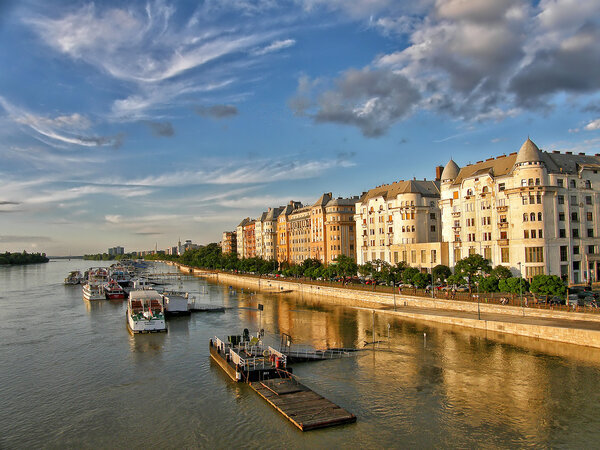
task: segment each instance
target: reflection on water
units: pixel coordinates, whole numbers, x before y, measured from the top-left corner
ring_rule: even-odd
[[[597,412],[600,376],[600,350],[441,325],[428,325],[342,305],[338,302],[325,303],[307,293],[292,294],[254,293],[252,289],[211,284],[203,280],[187,280],[182,284],[202,303],[229,306],[225,313],[198,313],[168,321],[168,333],[130,336],[125,325],[125,302],[116,301],[83,302],[80,287],[66,288],[59,283],[70,270],[86,269],[85,261],[60,261],[33,268],[0,268],[0,321],[0,345],[2,360],[0,367],[0,447],[146,447],[190,447],[273,446],[285,442],[286,447],[495,447],[534,446],[583,448],[595,445],[600,418]],[[363,350],[346,359],[294,365],[294,372],[308,385],[358,416],[357,424],[301,434],[246,386],[233,383],[208,357],[208,338],[241,332],[243,328],[262,329],[275,341],[279,333],[291,334],[294,343],[324,347],[355,347]],[[154,425],[141,433],[131,433],[132,422]],[[258,303],[265,305],[262,314],[256,310]]]

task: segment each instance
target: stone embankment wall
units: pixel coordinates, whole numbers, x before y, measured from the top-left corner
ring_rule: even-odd
[[[291,291],[311,295],[324,296],[334,298],[336,303],[343,303],[349,306],[371,304],[375,306],[397,306],[399,310],[385,310],[380,312],[418,320],[423,320],[479,329],[489,331],[512,334],[600,348],[600,325],[594,329],[580,328],[574,321],[583,321],[600,322],[600,315],[498,305],[492,304],[429,298],[358,290],[329,286],[314,285],[285,280],[277,280],[219,272],[215,273],[180,265],[179,270],[201,276],[207,276],[221,283],[249,287],[268,292]],[[520,323],[498,320],[482,320],[446,315],[437,315],[426,312],[402,311],[402,306],[406,307],[477,313],[479,307],[481,314],[497,314],[512,315],[534,319],[556,319],[573,321],[573,326],[555,326],[530,323]]]

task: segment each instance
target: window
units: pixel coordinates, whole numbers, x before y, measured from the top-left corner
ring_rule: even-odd
[[[528,203],[528,198],[527,196],[523,196],[522,199],[522,203],[523,205],[527,205]]]
[[[528,181],[528,186],[532,186],[534,185],[534,181],[533,178],[529,178]]]
[[[407,262],[407,251],[403,251],[402,254],[402,260],[403,262]]]
[[[594,237],[594,233],[592,228],[588,228],[587,231],[587,237]]]
[[[543,247],[526,247],[525,250],[525,262],[527,263],[540,262],[544,262],[543,253]]]
[[[453,194],[453,199],[458,199],[459,197],[459,193],[458,191],[454,191]]]
[[[531,212],[533,213],[530,213],[530,221],[534,221],[536,220],[536,216],[535,213]]]
[[[491,260],[491,247],[487,246],[485,247],[484,248],[484,255],[483,255],[485,259]]]
[[[534,239],[536,238],[536,230],[534,229],[532,230],[531,231],[531,238]]]
[[[529,239],[529,230],[524,230],[524,239]]]
[[[580,268],[580,261],[573,261],[573,270],[579,270]]]
[[[538,216],[537,214],[538,219],[536,220],[541,221],[542,221],[542,212],[538,212]]]
[[[543,233],[542,229],[538,229],[538,238],[541,239],[543,238]]]
[[[529,204],[533,204],[531,205],[535,204],[535,197],[534,195],[530,195],[529,198]]]
[[[559,178],[559,179],[555,180],[557,181],[557,186],[562,188],[563,186],[564,188],[564,180]]]
[[[573,246],[572,252],[573,250],[573,255],[579,255],[580,253],[580,247],[578,246]]]
[[[507,236],[507,232],[505,231],[501,231],[500,234],[500,239],[504,240],[508,239]]]
[[[501,262],[504,263],[508,263],[510,262],[509,257],[509,249],[508,247],[504,247],[502,248],[501,249]]]
[[[560,261],[563,262],[568,260],[568,247],[566,246],[560,246]]]
[[[571,204],[575,205],[576,203],[577,205],[577,197],[574,195],[573,194],[570,198]]]
[[[585,188],[587,189],[591,189],[591,181],[589,180],[585,180]]]
[[[576,212],[571,212],[571,221],[574,222],[578,222],[578,213]]]
[[[540,178],[536,178],[535,181],[535,185],[538,186],[542,183],[540,183]]]
[[[592,205],[592,197],[590,196],[586,196],[585,199],[586,205]]]
[[[564,195],[558,195],[557,198],[558,204],[564,204]]]
[[[559,229],[559,238],[565,238],[566,236],[566,231],[563,227],[562,229]]]
[[[459,248],[455,248],[454,251],[454,258],[455,262],[460,260],[461,258],[461,249]]]
[[[576,188],[576,182],[573,178],[571,181],[570,179],[570,187],[572,188]]]
[[[537,204],[541,204],[542,202],[542,198],[541,194],[537,194],[536,199]]]
[[[521,182],[521,186],[523,187],[527,186],[527,181],[526,179],[522,179]]]
[[[544,267],[540,266],[535,266],[533,267],[526,267],[526,273],[525,277],[529,280],[530,280],[537,275],[543,275],[544,273]]]
[[[431,250],[431,263],[436,263],[437,261],[437,251],[435,250]]]
[[[588,245],[587,249],[587,253],[590,254],[594,254],[595,252],[595,246],[593,245]]]
[[[467,189],[466,194],[466,196],[472,196],[473,194],[473,193],[472,189]]]
[[[591,222],[592,220],[593,222],[593,213],[591,212],[587,212],[586,215],[587,221]]]
[[[411,262],[414,264],[416,264],[416,250],[411,250]]]
[[[436,227],[435,225],[431,225],[430,227],[430,231],[432,232],[436,232]]]
[[[528,220],[528,215],[527,213],[523,213],[523,222],[527,222]]]
[[[505,183],[499,183],[498,188],[499,191],[504,191],[506,187],[505,188]]]
[[[426,263],[426,250],[421,250],[421,263]]]
[[[430,213],[430,220],[436,220],[436,214],[434,213]]]
[[[579,238],[579,229],[572,229],[572,237],[575,238]]]

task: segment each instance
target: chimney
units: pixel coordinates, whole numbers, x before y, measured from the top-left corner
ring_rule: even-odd
[[[567,151],[566,154],[571,155],[574,153],[570,151]]]
[[[583,152],[580,152],[579,154],[580,156],[584,156],[587,154]]]
[[[553,150],[552,153],[555,154],[560,154],[560,151],[557,150]]]
[[[436,166],[435,171],[435,179],[436,181],[440,181],[441,179],[441,175],[443,171],[443,166]]]

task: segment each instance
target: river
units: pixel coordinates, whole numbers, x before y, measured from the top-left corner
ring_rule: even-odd
[[[227,287],[200,279],[184,280],[183,287],[204,303],[232,307],[223,313],[201,313],[168,321],[169,333],[130,336],[125,326],[125,301],[82,301],[80,286],[64,286],[62,280],[72,270],[84,270],[95,263],[81,260],[53,260],[46,264],[0,268],[0,448],[149,448],[357,448],[519,447],[526,446],[583,448],[596,447],[600,429],[600,351],[572,345],[548,343],[528,338],[489,336],[470,330],[405,321],[380,315],[375,318],[377,349],[360,351],[350,358],[294,365],[294,371],[304,383],[357,416],[356,424],[302,433],[247,386],[233,383],[209,358],[208,338],[262,328],[270,337],[285,331],[298,343],[322,347],[363,347],[372,340],[372,312],[294,295],[242,292],[232,295]],[[252,309],[259,303],[265,305],[262,314]],[[175,270],[161,264],[156,270]]]

